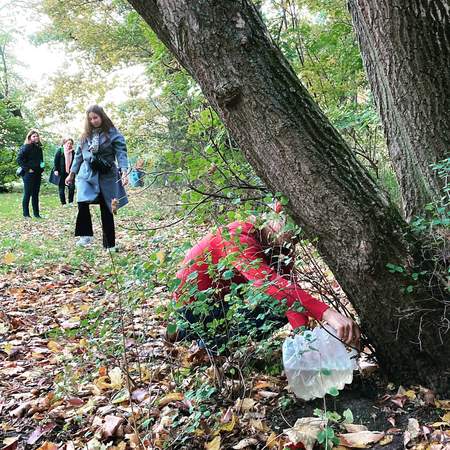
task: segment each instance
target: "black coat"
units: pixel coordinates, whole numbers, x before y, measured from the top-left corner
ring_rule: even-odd
[[[31,168],[34,172],[41,173],[45,170],[41,167],[41,163],[43,163],[43,155],[42,146],[39,144],[32,143],[30,144],[25,144],[20,148],[19,153],[17,160],[18,165],[23,169],[25,173],[29,172]]]
[[[62,147],[60,147],[55,154],[54,161],[54,166],[53,171],[58,171],[59,175],[60,176],[64,176],[65,179],[68,175],[67,171],[66,173],[65,162],[65,156],[64,151]],[[72,153],[74,153],[73,150]]]

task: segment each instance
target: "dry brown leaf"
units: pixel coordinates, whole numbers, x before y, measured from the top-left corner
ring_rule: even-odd
[[[60,344],[54,341],[49,341],[47,345],[48,349],[55,353],[61,352],[63,348],[62,347]]]
[[[245,412],[249,411],[253,408],[256,403],[255,399],[249,398],[246,398],[242,399],[238,399],[235,404],[236,411],[240,411]]]
[[[400,407],[403,407],[406,402],[408,401],[408,397],[405,395],[399,395],[397,394],[390,399],[392,403],[393,403]]]
[[[56,424],[51,422],[42,426],[38,426],[31,434],[28,439],[27,442],[28,445],[32,445],[36,443],[43,435],[49,432],[55,428]]]
[[[135,448],[140,448],[142,447],[141,442],[138,435],[135,433],[129,433],[131,434],[126,434],[125,437],[129,442],[129,444],[130,448],[134,449]]]
[[[273,431],[267,439],[266,444],[267,449],[271,450],[275,450],[286,447],[285,446],[285,442],[282,438],[281,436],[277,436]]]
[[[434,428],[440,428],[446,426],[448,426],[448,423],[446,422],[442,422],[443,421],[439,422],[436,422],[431,425]]]
[[[58,446],[55,444],[51,442],[45,441],[42,446],[41,446],[36,450],[58,450]]]
[[[25,414],[29,409],[31,405],[31,403],[29,402],[25,402],[18,406],[17,408],[10,412],[10,415],[15,417],[19,418],[25,415]]]
[[[237,444],[232,447],[235,450],[240,450],[244,449],[248,447],[257,445],[259,443],[257,439],[253,438],[247,438],[243,439]]]
[[[266,423],[263,422],[262,419],[250,419],[249,423],[250,427],[251,427],[258,431],[264,432],[268,432],[269,430],[269,429]]]
[[[15,260],[16,259],[14,254],[10,252],[7,252],[3,257],[3,263],[7,265],[8,265],[12,264]]]
[[[290,441],[294,444],[302,443],[306,450],[312,450],[317,439],[318,434],[325,425],[325,423],[322,419],[315,417],[307,417],[296,420],[294,427],[284,430],[284,432],[288,437]]]
[[[220,450],[221,446],[221,439],[220,435],[217,435],[212,441],[205,443],[205,450]]]
[[[269,383],[270,382],[263,380],[259,380],[261,381],[256,382],[253,388],[255,391],[268,388],[272,388],[274,387],[273,384]]]
[[[18,444],[19,436],[14,436],[16,437],[9,437],[4,439],[3,441],[3,445],[2,450],[14,450],[17,448]]]
[[[343,425],[347,432],[350,433],[354,433],[362,431],[368,431],[368,429],[366,426],[358,424],[352,424],[344,423]]]
[[[450,410],[450,400],[435,400],[435,406],[438,408],[446,410]]]
[[[261,390],[257,392],[257,395],[263,398],[273,398],[279,396],[279,393],[265,390]]]
[[[234,428],[237,422],[237,416],[234,414],[233,414],[230,420],[226,423],[221,424],[219,428],[221,430],[219,431],[224,431],[231,432]]]
[[[393,435],[386,435],[384,438],[379,441],[379,445],[383,446],[388,444],[392,442],[394,437]]]
[[[162,407],[174,401],[182,401],[184,398],[184,394],[179,392],[174,392],[169,394],[168,394],[159,400],[158,405],[160,407]]]
[[[111,385],[112,389],[118,390],[121,389],[123,383],[122,376],[122,371],[120,367],[115,367],[115,368],[109,371],[108,374],[111,381]]]
[[[443,414],[445,415],[440,418],[445,422],[448,422],[446,423],[450,424],[450,412],[445,413],[447,414]]]
[[[408,390],[403,394],[411,400],[415,400],[417,396],[415,391],[411,390]]]
[[[124,422],[124,418],[119,416],[107,415],[101,429],[102,438],[107,439],[115,436],[118,429],[120,425]]]
[[[354,433],[346,433],[338,435],[340,441],[340,445],[347,447],[356,448],[365,448],[369,445],[379,442],[385,436],[384,432],[362,431]]]
[[[409,418],[408,421],[407,431],[410,433],[410,436],[412,440],[416,439],[419,436],[420,432],[420,426],[418,421],[414,418]]]

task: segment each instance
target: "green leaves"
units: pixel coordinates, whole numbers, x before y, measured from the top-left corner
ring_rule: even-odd
[[[329,389],[328,394],[334,397],[338,396],[339,394],[339,392],[337,388],[335,387],[333,387]]]

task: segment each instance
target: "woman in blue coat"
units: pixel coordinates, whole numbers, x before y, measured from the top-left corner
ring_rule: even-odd
[[[93,232],[92,221],[89,207],[90,203],[98,203],[100,207],[103,236],[103,248],[115,251],[115,233],[113,213],[128,202],[123,186],[128,183],[127,171],[128,167],[127,149],[124,137],[114,126],[111,120],[100,106],[92,105],[86,112],[85,127],[76,150],[70,172],[66,179],[68,185],[73,184],[76,175],[78,211],[75,233],[79,238],[76,245],[87,246],[93,242]]]

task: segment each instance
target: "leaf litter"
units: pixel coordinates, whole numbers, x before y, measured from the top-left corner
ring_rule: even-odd
[[[119,269],[123,281],[119,288],[110,281],[113,277],[107,255],[101,255],[94,261],[81,261],[79,265],[47,259],[42,267],[24,267],[20,264],[21,256],[9,249],[0,254],[2,261],[9,268],[0,280],[0,378],[0,449],[32,448],[41,450],[102,449],[164,448],[221,449],[267,449],[304,448],[309,450],[318,445],[317,438],[327,422],[311,414],[304,402],[295,401],[287,388],[284,375],[267,375],[264,369],[257,370],[243,379],[225,375],[228,362],[225,358],[212,358],[194,343],[171,344],[164,339],[167,322],[159,308],[169,301],[170,295],[166,286],[152,280],[143,280],[124,275],[133,264],[146,261],[152,252],[159,264],[163,264],[172,248],[193,237],[193,227],[186,223],[178,227],[148,238],[148,244],[143,244],[142,234],[118,229],[118,236],[124,247]],[[371,413],[385,418],[373,431],[367,418],[366,423],[343,424],[336,428],[340,448],[368,448],[375,445],[386,449],[398,442],[394,438],[401,437],[401,446],[423,450],[440,450],[448,448],[450,440],[450,400],[436,398],[430,390],[415,386],[392,393],[383,384],[371,405]],[[71,212],[64,212],[60,222],[38,226],[43,238],[62,241],[67,238],[62,224]],[[134,309],[124,311],[121,290],[138,294]],[[433,411],[435,415],[419,416],[422,410]],[[295,423],[286,428],[286,420],[294,417]],[[147,285],[152,283],[152,290],[146,291]]]

